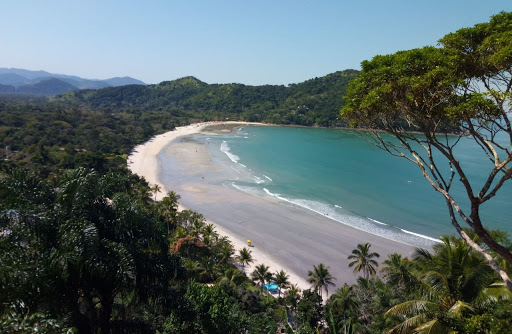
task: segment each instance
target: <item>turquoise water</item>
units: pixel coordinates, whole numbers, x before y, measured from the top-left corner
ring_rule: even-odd
[[[223,184],[256,196],[270,198],[281,202],[285,205],[296,205],[316,212],[344,224],[394,240],[414,245],[424,246],[423,242],[432,243],[444,234],[454,234],[454,230],[450,223],[445,201],[422,176],[420,170],[413,164],[384,152],[361,139],[354,131],[348,130],[277,127],[250,127],[242,127],[235,133],[218,136],[196,136],[197,140],[208,143],[208,149],[216,161],[232,169],[234,177],[224,180]],[[482,213],[486,226],[512,232],[510,221],[512,210],[510,203],[512,196],[512,182],[508,182],[495,199],[486,204]],[[488,174],[489,164],[483,164],[476,148],[470,140],[460,143],[459,155],[463,166],[468,166],[470,173],[469,177],[483,180],[480,175]],[[465,199],[462,190],[459,186],[454,193],[457,198]]]

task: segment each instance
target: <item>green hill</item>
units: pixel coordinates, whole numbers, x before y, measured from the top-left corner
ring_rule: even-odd
[[[165,81],[157,85],[131,85],[119,87],[111,87],[99,90],[82,90],[67,93],[54,98],[53,102],[70,103],[96,111],[113,112],[167,112],[181,116],[186,115],[190,121],[197,119],[220,120],[229,119],[312,126],[326,126],[345,125],[337,119],[340,108],[344,105],[343,97],[348,82],[359,74],[357,70],[345,70],[289,86],[276,85],[251,86],[240,84],[208,84],[193,77],[186,77],[172,81]]]

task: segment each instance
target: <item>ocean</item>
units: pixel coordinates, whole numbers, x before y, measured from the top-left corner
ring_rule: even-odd
[[[245,126],[230,133],[224,133],[219,136],[193,135],[194,139],[204,144],[208,149],[213,161],[230,171],[223,179],[214,181],[222,185],[259,197],[266,198],[286,204],[298,206],[363,231],[413,246],[424,247],[438,242],[441,235],[454,235],[455,231],[450,222],[444,198],[424,179],[418,167],[404,159],[394,157],[363,140],[355,131],[343,129],[325,129],[290,127]],[[493,229],[500,229],[512,233],[511,223],[512,209],[510,202],[512,195],[512,182],[507,182],[495,198],[483,206],[482,214],[486,227]],[[471,140],[463,140],[458,151],[462,167],[467,166],[470,178],[481,184],[491,167],[478,152],[478,148]],[[456,184],[453,195],[466,207],[464,190]]]

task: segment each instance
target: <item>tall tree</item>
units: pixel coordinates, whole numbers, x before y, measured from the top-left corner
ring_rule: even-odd
[[[444,196],[452,225],[464,240],[483,255],[512,291],[512,284],[506,272],[502,270],[491,254],[474,242],[460,225],[465,224],[473,230],[490,249],[504,258],[508,263],[512,263],[512,252],[494,239],[487,229],[481,215],[481,207],[493,198],[512,177],[512,126],[509,116],[512,94],[512,13],[503,12],[492,17],[489,22],[462,29],[447,35],[440,40],[440,48],[426,47],[373,58],[362,63],[362,71],[359,77],[350,83],[345,99],[347,103],[341,110],[341,116],[351,120],[351,124],[365,129],[361,134],[369,141],[388,152],[416,164],[435,190]],[[459,163],[457,145],[469,139],[476,143],[475,150],[481,149],[482,162],[489,162],[489,171],[483,183],[474,180],[468,172],[470,167]],[[453,195],[454,183],[459,183],[464,191],[465,202]],[[411,130],[421,133],[420,135],[408,131]]]
[[[352,250],[352,255],[348,255],[348,259],[353,261],[349,263],[349,267],[355,266],[353,270],[354,274],[362,271],[366,279],[376,274],[376,270],[375,267],[378,267],[378,262],[373,259],[380,257],[379,253],[371,252],[370,251],[371,244],[366,243],[364,244],[358,244],[356,249]]]
[[[274,283],[278,285],[279,287],[279,299],[281,295],[281,289],[288,286],[290,283],[289,279],[289,275],[284,270],[276,271],[276,272],[274,276]]]
[[[271,281],[273,277],[272,273],[269,271],[269,267],[265,265],[263,263],[257,266],[256,266],[254,270],[251,275],[251,278],[256,281],[259,282],[261,287],[263,288],[265,284]]]
[[[343,322],[344,333],[347,333],[351,324],[351,319],[354,315],[359,307],[359,303],[356,296],[353,291],[353,287],[349,286],[345,283],[342,287],[335,292],[329,299],[328,304],[326,308],[331,311],[331,316],[334,314],[342,314],[343,318],[342,322]]]
[[[227,284],[233,287],[244,285],[246,284],[247,278],[245,274],[243,272],[236,268],[228,268],[220,278],[219,276],[219,283],[223,284]]]
[[[252,257],[252,251],[245,247],[240,250],[239,249],[239,253],[236,257],[236,261],[238,261],[243,267],[245,273],[245,266],[249,265],[250,263],[254,262],[254,259]]]
[[[286,305],[290,307],[292,311],[293,312],[296,308],[300,298],[300,291],[299,287],[295,284],[292,284],[289,288],[284,294],[284,298]]]
[[[158,194],[161,190],[162,189],[160,185],[158,184],[154,184],[151,188],[151,190],[154,194],[155,197],[154,198],[155,202],[157,200],[157,196]]]
[[[407,290],[411,289],[417,282],[417,281],[412,272],[413,268],[413,263],[406,257],[402,257],[402,255],[397,253],[388,254],[388,258],[382,262],[383,266],[381,270],[385,277],[387,282],[392,286],[400,288],[404,288]]]
[[[308,277],[307,281],[312,284],[312,286],[318,294],[319,293],[322,297],[322,289],[325,290],[326,296],[328,295],[328,286],[335,286],[334,280],[336,280],[329,271],[329,267],[321,263],[313,266],[313,270],[308,270]]]
[[[451,328],[453,320],[460,320],[467,314],[474,311],[477,306],[476,302],[490,298],[495,300],[496,296],[485,295],[490,291],[486,290],[494,281],[493,272],[484,259],[463,240],[447,237],[442,237],[443,244],[434,245],[432,254],[429,250],[420,249],[416,251],[415,260],[420,268],[420,278],[423,287],[419,292],[420,298],[410,300],[392,307],[387,311],[385,315],[401,316],[403,321],[392,329],[389,333],[425,333],[446,331]],[[500,291],[501,297],[509,298],[511,294],[507,289]]]
[[[173,191],[170,191],[159,203],[159,213],[163,218],[167,228],[167,232],[169,235],[170,225],[174,229],[176,226],[177,221],[176,221],[178,210],[180,196]]]

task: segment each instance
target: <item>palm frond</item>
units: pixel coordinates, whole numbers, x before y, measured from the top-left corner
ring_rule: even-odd
[[[387,332],[389,334],[406,334],[410,333],[416,328],[425,322],[425,317],[422,313],[418,315],[414,316],[406,319],[406,320],[399,324],[394,327]]]
[[[440,323],[438,319],[434,319],[424,323],[417,327],[413,330],[413,334],[439,334],[444,333],[443,327],[441,323]]]
[[[459,300],[447,311],[447,314],[454,318],[460,319],[463,315],[463,312],[468,311],[473,312],[475,311],[473,307],[469,304]]]
[[[411,300],[413,301],[408,301],[394,306],[389,309],[385,314],[386,315],[407,316],[412,315],[416,315],[427,312],[435,312],[439,310],[439,306],[435,303],[430,301],[424,300]]]

